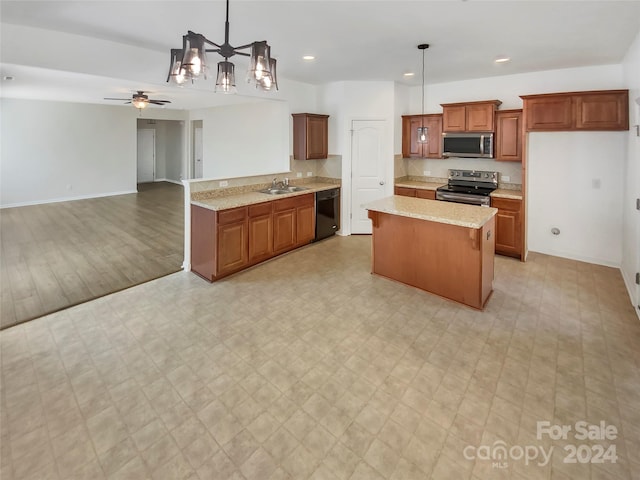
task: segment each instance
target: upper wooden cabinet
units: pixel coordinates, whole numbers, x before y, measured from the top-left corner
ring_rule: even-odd
[[[524,102],[525,130],[530,131],[561,131],[584,130],[628,130],[629,126],[628,99],[628,90],[610,90],[604,91],[572,92],[521,96]]]
[[[402,116],[402,154],[404,158],[410,158],[414,157],[423,158],[442,158],[442,144],[441,140],[442,134],[442,114],[427,114],[425,115],[406,115]],[[427,128],[428,143],[424,144],[418,142],[418,129],[423,126]]]
[[[293,152],[294,158],[298,160],[317,159],[326,159],[328,156],[328,115],[313,114],[307,113],[301,113],[297,114],[292,114],[293,120]]]
[[[494,115],[498,107],[502,102],[498,100],[489,100],[485,101],[445,104],[441,104],[443,108],[443,123],[442,130],[445,132],[490,132],[494,131]]]
[[[522,124],[522,110],[518,109],[516,110],[509,110],[497,111],[495,115],[496,132],[495,139],[495,159],[499,161],[522,161],[522,141],[523,137]]]

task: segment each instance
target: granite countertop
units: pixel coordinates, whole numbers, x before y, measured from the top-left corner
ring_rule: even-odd
[[[498,212],[497,208],[475,206],[465,204],[424,199],[394,195],[362,205],[367,210],[448,224],[469,228],[480,228]]]
[[[441,186],[446,185],[447,181],[441,182],[426,182],[410,180],[401,180],[403,181],[396,182],[395,186],[407,188],[412,188],[428,190],[435,190]]]
[[[435,190],[439,187],[447,184],[447,181],[439,182],[428,182],[412,180],[400,180],[395,183],[395,186],[407,188],[413,188],[427,190]],[[490,194],[491,197],[512,199],[519,200],[523,198],[521,189],[515,188],[498,188]]]
[[[521,190],[509,189],[501,189],[499,188],[490,193],[490,197],[501,198],[520,200],[524,199],[523,198]]]
[[[302,186],[306,189],[301,191],[275,195],[262,193],[255,191],[207,199],[192,200],[190,204],[216,211],[244,206],[292,197],[341,187],[337,184],[321,183],[307,183]]]

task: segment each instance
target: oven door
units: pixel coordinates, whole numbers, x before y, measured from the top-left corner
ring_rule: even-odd
[[[490,206],[490,197],[486,196],[469,194],[448,192],[437,190],[436,193],[436,200],[448,201],[451,202],[468,204],[480,206]]]

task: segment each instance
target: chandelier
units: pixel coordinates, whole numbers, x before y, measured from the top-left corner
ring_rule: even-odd
[[[235,76],[235,65],[228,60],[235,55],[250,57],[250,63],[247,75],[247,81],[255,84],[256,88],[266,91],[277,90],[276,61],[270,54],[270,47],[266,41],[258,41],[237,47],[231,46],[229,42],[229,0],[226,0],[225,41],[220,45],[211,41],[201,34],[190,31],[184,36],[182,49],[171,49],[171,63],[167,81],[181,86],[189,81],[193,82],[202,76],[206,81],[209,69],[206,53],[216,53],[223,57],[223,61],[218,62],[215,92],[228,94],[237,92]],[[243,51],[250,49],[250,53]]]

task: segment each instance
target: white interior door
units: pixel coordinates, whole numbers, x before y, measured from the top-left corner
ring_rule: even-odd
[[[155,179],[155,129],[139,129],[137,132],[137,183],[142,183],[153,182]]]
[[[386,179],[384,156],[384,142],[386,126],[386,122],[382,120],[353,120],[352,125],[352,143],[351,147],[352,169],[351,234],[372,234],[372,226],[367,216],[367,212],[361,205],[385,196],[387,177]]]
[[[203,145],[202,128],[200,127],[194,128],[194,178],[203,178],[203,165],[202,161],[203,155]]]

